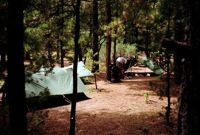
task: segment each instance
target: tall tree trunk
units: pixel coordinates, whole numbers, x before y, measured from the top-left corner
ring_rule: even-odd
[[[0,58],[1,56],[0,65],[5,65],[6,61],[6,54],[4,49],[3,52],[1,52]]]
[[[167,85],[166,90],[167,101],[166,114],[166,123],[169,124],[170,124],[170,120],[171,104],[170,89],[170,72],[169,68],[171,67],[169,67],[170,61],[170,56],[169,51],[166,51],[165,54],[166,54],[167,62],[167,74],[166,87]],[[169,8],[170,4],[170,0],[168,0],[168,15],[167,19],[168,23],[167,27],[166,36],[168,38],[170,38],[170,28],[171,24],[170,23],[171,17],[170,6]]]
[[[60,28],[61,32],[61,36],[62,38],[63,36],[64,22],[64,18],[63,13],[64,15],[64,0],[61,0],[61,24]],[[63,39],[61,38],[60,41],[60,45],[61,59],[61,67],[64,67],[64,58],[65,52],[63,48],[64,46]]]
[[[98,0],[93,0],[93,65],[92,72],[96,72],[99,71],[99,51],[98,53],[99,48],[98,41],[99,43],[98,38],[98,31],[99,27],[98,14]]]
[[[74,55],[73,72],[73,97],[71,107],[70,124],[70,129],[69,134],[71,135],[75,135],[75,131],[76,117],[76,109],[77,93],[77,88],[78,84],[77,79],[77,70],[78,54],[79,46],[78,41],[79,43],[80,26],[80,6],[81,0],[77,0],[76,4],[75,13],[76,17],[75,30],[75,36],[74,41],[75,45],[74,50],[75,54]]]
[[[63,48],[64,45],[62,39],[60,41],[60,48],[61,52],[60,50],[61,54],[60,57],[61,55],[61,61],[59,62],[61,62],[60,66],[63,67],[64,67],[64,62],[65,50]]]
[[[150,57],[149,50],[149,25],[147,23],[146,30],[146,37],[145,50],[146,57],[150,58],[148,57]]]
[[[166,115],[166,122],[169,126],[170,122],[170,119],[171,105],[170,88],[170,70],[169,72],[170,68],[169,70],[170,66],[169,68],[170,61],[170,57],[169,52],[166,52],[167,64],[167,68],[166,83],[166,92],[167,100]]]
[[[106,19],[107,24],[106,33],[106,68],[107,80],[110,81],[111,81],[111,70],[109,66],[111,62],[110,58],[111,50],[111,38],[110,29],[109,25],[111,21],[111,4],[110,0],[106,0],[106,11],[107,9],[106,14],[107,12]]]
[[[59,43],[60,45],[59,35],[58,37],[56,49],[56,60],[59,60],[60,56],[60,48]]]
[[[52,46],[50,41],[49,40],[47,44],[47,48],[48,56],[49,64],[52,65],[54,64],[52,58]],[[29,59],[30,59],[30,58],[29,57]],[[30,61],[31,63],[31,60]]]
[[[193,1],[189,1],[190,17],[189,22],[190,20],[189,27],[189,47],[190,49],[187,49],[188,55],[185,57],[185,61],[183,71],[183,81],[181,87],[181,93],[178,120],[178,135],[199,135],[200,133],[199,127],[200,123],[200,108],[198,104],[199,103],[200,103],[200,73],[199,71],[200,67],[200,59],[199,61],[200,55],[200,25],[200,2],[199,0],[195,0]],[[188,51],[192,50],[189,53]]]
[[[12,0],[8,0],[8,14],[9,18],[8,23],[9,21],[8,34],[8,95],[7,93],[9,104],[10,130],[10,134],[12,135],[17,134],[22,135],[26,135],[27,133],[27,122],[26,115],[27,109],[25,97],[25,83],[24,62],[24,53],[23,42],[24,34],[23,19],[24,15],[23,17],[24,0],[20,0],[16,1]]]
[[[128,28],[127,24],[127,20],[124,20],[124,31],[125,31],[123,36],[124,40],[123,38],[123,44],[126,44],[127,42],[127,35],[128,31],[127,33],[128,29],[127,26]],[[121,52],[120,50],[120,54],[121,56]],[[126,18],[125,17],[125,19],[126,19]]]
[[[116,50],[117,42],[117,38],[115,35],[114,39],[113,43],[114,41],[113,52],[113,64],[116,65]],[[116,0],[116,11],[115,16],[117,19],[119,15],[118,14],[118,6],[119,2],[120,1]],[[117,27],[115,30],[115,34],[117,34]]]
[[[6,54],[7,49],[6,45],[7,47],[7,44],[0,41],[0,51],[1,49],[0,56],[0,66],[4,65],[2,66],[4,66],[6,62],[6,56],[7,52]]]
[[[175,83],[179,85],[181,84],[182,68],[182,63],[181,61],[184,56],[183,56],[181,52],[174,52],[174,73]],[[175,35],[174,39],[181,42],[182,40],[183,42],[183,37],[184,29],[183,24],[182,22],[175,22]],[[176,19],[174,20],[176,21]]]
[[[83,61],[83,59],[82,48],[80,44],[79,45],[78,58],[79,61]]]

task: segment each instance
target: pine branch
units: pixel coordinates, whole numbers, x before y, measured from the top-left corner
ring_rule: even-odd
[[[184,42],[179,42],[174,40],[168,39],[170,38],[166,38],[162,40],[162,46],[168,50],[170,51],[181,52],[187,52],[190,50],[190,46],[189,48],[188,43]]]

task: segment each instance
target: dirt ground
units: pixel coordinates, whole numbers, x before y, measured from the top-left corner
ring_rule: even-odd
[[[143,76],[133,77],[129,79],[127,78],[123,79],[120,83],[110,83],[105,81],[105,74],[101,73],[96,76],[97,80],[97,90],[95,83],[87,84],[86,87],[91,91],[85,94],[88,98],[84,100],[77,102],[76,107],[76,135],[176,135],[176,119],[173,114],[174,109],[175,105],[172,104],[172,118],[171,120],[172,124],[166,126],[165,112],[167,111],[163,108],[167,106],[167,101],[165,97],[161,99],[159,97],[151,88],[149,85],[149,81],[159,81],[159,76],[149,77]],[[69,104],[41,110],[39,111],[44,113],[44,112],[48,111],[48,116],[45,120],[44,123],[32,130],[33,133],[39,132],[45,135],[68,135],[69,131],[70,123],[70,115],[71,105]],[[176,102],[177,98],[172,96],[171,102]],[[145,93],[149,93],[148,98],[146,98]],[[177,88],[172,88],[176,92]]]

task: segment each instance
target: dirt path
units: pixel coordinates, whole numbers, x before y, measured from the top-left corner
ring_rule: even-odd
[[[89,85],[88,87],[93,90],[93,91],[89,93],[85,93],[90,99],[91,97],[90,101],[83,101],[77,104],[77,110],[81,109],[81,111],[97,113],[96,110],[101,113],[103,110],[107,112],[113,113],[117,112],[123,114],[128,114],[126,115],[142,112],[151,112],[160,111],[162,110],[162,106],[166,105],[166,100],[161,100],[157,99],[160,98],[152,91],[150,91],[150,87],[148,85],[150,78],[135,78],[137,79],[124,80],[120,83],[107,83],[103,81],[98,81],[98,88],[96,91],[93,85]],[[149,98],[148,103],[146,103],[146,99],[144,95],[147,91],[149,94]]]
[[[76,108],[77,106],[76,131],[76,135],[162,135],[171,135],[176,134],[174,127],[170,127],[164,124],[165,120],[160,114],[164,114],[165,110],[163,108],[167,103],[166,97],[160,100],[156,93],[150,90],[149,83],[150,80],[158,80],[158,77],[134,77],[131,79],[125,79],[118,83],[109,83],[104,81],[102,77],[99,77],[97,83],[97,89],[95,89],[95,85],[93,84],[86,85],[91,92],[85,94],[89,99],[78,102]],[[45,135],[67,135],[69,131],[69,126],[70,124],[69,119],[71,107],[72,106],[68,105],[62,106],[49,109],[45,109],[49,111],[49,117],[45,121],[45,125],[41,126]],[[147,91],[149,94],[147,104],[146,99],[144,95]],[[176,100],[176,98],[172,98],[172,100]]]

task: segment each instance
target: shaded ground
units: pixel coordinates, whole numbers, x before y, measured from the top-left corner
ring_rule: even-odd
[[[105,74],[98,74],[97,77],[97,90],[95,87],[95,83],[87,84],[87,86],[90,90],[90,92],[85,94],[89,99],[84,100],[77,103],[76,124],[76,135],[176,135],[176,124],[175,119],[176,118],[172,117],[172,123],[169,127],[165,123],[165,116],[164,118],[165,110],[164,108],[167,104],[167,100],[164,98],[160,99],[154,91],[152,91],[149,85],[149,81],[155,81],[159,82],[158,77],[134,77],[130,79],[124,79],[119,83],[109,83],[104,81]],[[42,134],[49,135],[67,135],[69,131],[70,119],[70,114],[71,106],[68,104],[65,105],[47,109],[39,110],[42,112],[49,111],[48,113],[49,117],[45,119],[45,125],[41,125],[39,129]],[[144,95],[147,91],[149,94],[147,102]],[[176,97],[172,97],[171,101],[173,102],[176,101]],[[177,93],[176,87],[171,89],[176,93]],[[33,130],[33,132],[37,132],[38,127]],[[172,112],[175,110],[173,108]],[[171,106],[174,108],[174,105]]]

